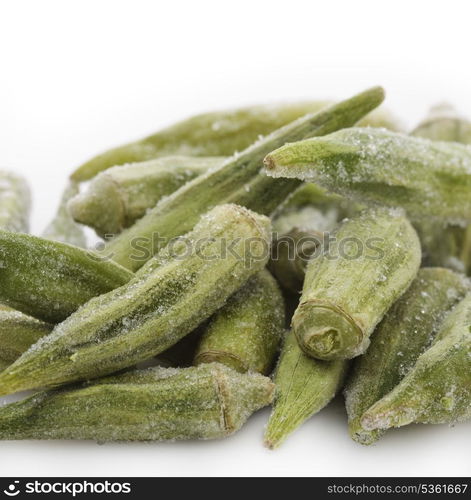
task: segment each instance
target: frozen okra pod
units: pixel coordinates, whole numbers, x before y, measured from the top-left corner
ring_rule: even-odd
[[[345,392],[346,407],[349,419],[349,431],[352,439],[362,444],[371,444],[381,436],[382,430],[366,431],[361,425],[361,419],[365,411],[389,392],[407,375],[414,366],[418,358],[431,344],[444,319],[454,305],[462,299],[470,288],[470,283],[462,276],[450,270],[441,268],[422,268],[408,290],[390,309],[373,334],[370,347],[364,355],[355,359]]]
[[[191,332],[223,305],[230,296],[245,284],[248,279],[264,267],[268,258],[271,227],[269,219],[236,205],[220,205],[204,215],[191,233],[170,243],[125,285],[92,299],[64,321],[55,327],[52,333],[35,344],[12,365],[0,375],[0,393],[4,394],[32,388],[56,386],[75,381],[96,378],[136,364],[154,357],[167,349]]]
[[[233,295],[228,301],[211,319],[204,330],[196,352],[194,364],[217,362],[222,363],[241,372],[252,371],[268,375],[272,369],[284,331],[285,317],[285,306],[281,292],[275,280],[266,269],[249,279],[245,286]]]
[[[14,310],[0,310],[0,370],[4,369],[11,364],[32,345],[40,339],[51,332],[53,325],[41,321]]]
[[[9,171],[4,170],[0,170],[0,229],[13,232],[19,232],[26,233],[29,229],[29,218],[31,206],[31,196],[30,189],[26,180],[22,177]]]
[[[329,244],[324,243],[322,254],[309,262],[300,303],[292,319],[292,325],[299,344],[305,353],[315,358],[327,360],[350,359],[365,352],[370,342],[369,338],[376,326],[390,307],[407,289],[416,275],[420,265],[421,253],[419,241],[413,228],[401,211],[389,209],[371,209],[354,218],[345,220],[329,238]]]
[[[126,283],[134,274],[110,260],[103,260],[92,252],[71,245],[26,234],[9,232],[0,230],[0,260],[3,264],[0,268],[0,301],[26,314],[51,323],[56,323],[65,319],[80,306],[93,297],[105,293]]]
[[[436,336],[432,346],[419,356],[415,365],[399,384],[364,413],[361,419],[361,426],[370,432],[378,429],[383,430],[393,427],[399,427],[413,423],[427,423],[431,424],[454,423],[471,418],[471,292],[463,299],[446,318]]]
[[[272,177],[297,178],[317,183],[329,190],[362,202],[404,208],[412,219],[431,217],[451,223],[465,223],[471,220],[471,149],[464,145],[456,143],[438,142],[372,128],[347,128],[319,138],[312,138],[286,145],[271,153],[265,159],[266,172]]]
[[[98,380],[92,383],[36,394],[24,400],[0,408],[0,440],[40,439],[48,440],[55,439],[94,440],[99,442],[120,441],[153,441],[195,439],[212,439],[225,437],[237,431],[251,414],[270,403],[273,395],[273,385],[270,379],[258,374],[241,374],[223,365],[214,363],[185,369],[162,368],[152,368],[134,371]]]
[[[313,359],[302,352],[292,332],[286,338],[276,370],[274,380],[276,388],[274,406],[265,433],[265,445],[270,448],[276,448],[295,430],[306,420],[326,406],[334,397],[341,388],[348,368],[348,361],[325,361]]]
[[[138,270],[155,253],[163,246],[152,235],[159,234],[161,241],[166,241],[192,230],[201,215],[216,205],[224,203],[236,203],[268,216],[301,184],[299,180],[273,180],[260,172],[265,155],[288,142],[299,140],[309,137],[327,134],[343,127],[352,125],[382,102],[385,92],[377,87],[366,91],[316,114],[303,117],[274,132],[269,136],[260,140],[239,154],[229,159],[218,168],[210,171],[190,181],[162,200],[142,218],[115,238],[108,242],[104,250],[106,255],[112,254],[114,260],[130,270]],[[141,259],[131,258],[130,242],[138,240],[141,242],[140,246],[144,251]]]
[[[100,174],[93,179],[85,192],[78,195],[71,200],[68,207],[75,220],[91,227],[101,236],[110,236],[118,234],[125,228],[130,226],[138,219],[145,215],[146,211],[154,207],[160,199],[176,190],[185,183],[210,169],[221,165],[225,157],[205,157],[169,156],[143,162],[113,167]]]
[[[410,134],[414,136],[440,141],[447,141],[456,142],[464,144],[471,144],[471,122],[458,114],[456,110],[451,105],[445,104],[440,104],[435,106],[430,110],[429,114]]]
[[[226,156],[245,149],[262,135],[267,134],[306,114],[317,112],[329,104],[322,101],[310,101],[297,103],[261,106],[206,113],[191,117],[141,140],[109,150],[93,158],[78,168],[71,176],[73,180],[80,181],[88,180],[107,168],[132,162],[139,162],[170,155],[209,156]]]

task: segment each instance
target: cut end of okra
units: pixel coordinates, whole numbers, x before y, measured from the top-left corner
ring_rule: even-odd
[[[111,177],[106,175],[99,176],[91,183],[87,192],[79,194],[70,200],[68,204],[69,211],[74,220],[85,225],[90,225],[90,221],[93,220],[93,226],[100,235],[110,234],[115,235],[122,231],[125,225],[125,204],[118,185],[114,183]]]
[[[309,300],[300,304],[293,317],[293,328],[301,348],[308,356],[323,360],[346,359],[354,356],[358,346],[362,344],[364,335],[357,323],[344,311],[339,306],[314,300]]]

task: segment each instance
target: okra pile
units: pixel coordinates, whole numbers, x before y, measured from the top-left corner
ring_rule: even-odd
[[[91,439],[100,442],[222,438],[236,432],[256,410],[272,405],[264,437],[264,444],[272,449],[343,391],[351,439],[365,446],[376,442],[388,429],[414,423],[453,424],[471,417],[471,122],[447,105],[434,106],[428,117],[409,133],[381,106],[385,92],[377,86],[339,103],[320,101],[254,107],[197,115],[140,140],[98,155],[72,172],[56,215],[40,236],[29,234],[30,191],[26,180],[12,172],[0,171],[0,396],[31,390],[22,400],[0,407],[0,439]],[[83,226],[91,227],[103,241],[100,247],[88,248]]]

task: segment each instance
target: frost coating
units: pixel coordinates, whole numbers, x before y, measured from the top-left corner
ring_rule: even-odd
[[[21,176],[5,170],[0,170],[0,229],[13,232],[28,232],[29,226],[29,216],[31,208],[31,196],[29,187],[27,181]]]
[[[195,356],[194,364],[207,363],[217,361],[241,372],[258,372],[266,375],[271,372],[284,330],[285,318],[284,310],[285,306],[281,292],[276,282],[267,270],[263,270],[248,281],[245,286],[233,295],[228,301],[212,318],[202,334]]]
[[[470,288],[470,283],[463,276],[444,268],[423,268],[404,295],[390,309],[373,334],[371,344],[366,353],[355,360],[347,385],[345,393],[346,407],[349,419],[349,431],[352,439],[362,444],[371,444],[381,436],[382,432],[378,430],[368,431],[361,427],[360,420],[365,411],[395,387],[413,368],[418,358],[431,344],[442,322],[454,305],[462,299]]]
[[[92,298],[122,285],[131,279],[134,274],[111,261],[101,261],[94,253],[63,243],[25,234],[8,232],[0,230],[0,301],[26,314],[51,323],[56,323],[65,319],[80,306]]]
[[[264,437],[265,445],[270,448],[276,448],[295,430],[306,420],[326,406],[334,397],[341,387],[348,367],[348,361],[334,361],[330,362],[313,359],[304,354],[299,347],[294,335],[291,331],[285,341],[275,374],[274,381],[276,386],[274,407]]]
[[[42,234],[43,237],[49,239],[65,243],[68,243],[75,246],[85,248],[87,245],[86,237],[82,227],[74,222],[67,207],[69,200],[79,193],[79,189],[78,184],[71,182],[69,183],[64,191],[55,217],[45,229]]]
[[[175,369],[155,368],[130,372],[82,385],[59,390],[39,393],[18,403],[13,403],[0,409],[0,440],[36,439],[56,439],[95,440],[99,442],[118,441],[150,441],[223,438],[237,431],[251,414],[272,402],[273,385],[269,379],[257,374],[240,374],[222,365],[214,363],[180,370]]]
[[[160,249],[153,239],[153,235],[157,234],[166,241],[192,230],[201,215],[216,205],[223,203],[236,203],[263,214],[270,214],[301,184],[296,180],[272,180],[260,172],[264,155],[288,142],[318,135],[323,135],[353,124],[375,107],[384,99],[384,91],[380,88],[373,88],[316,114],[305,116],[261,139],[245,150],[226,161],[220,168],[206,173],[189,182],[160,202],[134,225],[106,244],[105,253],[113,255],[114,260],[129,269],[136,270],[144,264],[145,260],[134,260],[130,258],[131,251],[130,242],[138,238],[143,241],[142,248],[151,255]]]
[[[406,218],[398,211],[379,209],[366,211],[355,218],[344,221],[333,235],[334,239],[322,255],[310,261],[307,270],[301,299],[292,321],[293,328],[301,348],[307,354],[318,359],[333,360],[353,358],[365,352],[369,344],[369,338],[375,327],[390,307],[407,289],[416,275],[420,264],[421,255],[420,246],[416,233]]]
[[[465,297],[446,318],[431,347],[419,357],[414,367],[394,389],[366,411],[361,420],[361,424],[366,430],[384,429],[403,426],[412,423],[454,423],[471,417],[471,292]]]
[[[90,179],[107,168],[128,163],[145,161],[159,157],[171,155],[202,156],[229,156],[248,147],[261,135],[265,135],[308,113],[317,113],[329,103],[319,101],[306,102],[276,105],[260,106],[200,114],[180,122],[142,140],[112,149],[93,158],[81,166],[70,176],[78,182]]]
[[[30,388],[55,386],[69,382],[94,378],[128,367],[157,355],[176,343],[219,309],[231,295],[266,264],[271,227],[268,219],[236,205],[221,205],[206,214],[191,232],[174,245],[165,248],[125,285],[91,300],[55,328],[51,334],[38,342],[0,376],[0,393],[9,393]],[[246,244],[247,239],[253,239],[249,254]],[[225,244],[230,244],[233,252],[224,252]]]
[[[461,223],[471,220],[471,148],[457,143],[436,142],[377,129],[350,128],[341,130],[323,138],[314,138],[283,146],[265,157],[266,172],[272,177],[297,178],[317,183],[331,191],[362,201],[382,205],[403,207],[411,217],[434,217],[450,222]]]
[[[74,197],[69,204],[70,211],[75,220],[94,228],[99,236],[118,234],[146,214],[147,210],[152,209],[160,199],[176,190],[185,183],[210,169],[220,166],[224,162],[225,157],[205,157],[169,156],[143,162],[133,163],[110,168],[93,179],[85,192]]]

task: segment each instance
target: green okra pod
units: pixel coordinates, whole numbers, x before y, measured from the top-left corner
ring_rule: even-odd
[[[421,255],[420,243],[414,230],[401,211],[389,209],[373,209],[364,212],[357,217],[344,221],[332,235],[328,244],[324,244],[322,254],[309,262],[300,303],[293,317],[292,325],[300,346],[306,354],[319,359],[332,360],[353,358],[365,352],[370,342],[369,338],[376,326],[390,307],[407,289],[416,275],[420,265]]]
[[[4,170],[0,170],[0,229],[13,232],[21,232],[26,233],[29,229],[29,218],[31,207],[31,196],[29,187],[27,181],[22,177],[17,174]]]
[[[79,188],[77,183],[69,182],[64,191],[56,214],[52,221],[48,225],[45,229],[42,234],[44,238],[70,244],[79,247],[85,248],[87,244],[86,236],[82,227],[74,221],[67,207],[69,200],[79,194]]]
[[[297,178],[314,182],[336,193],[364,202],[404,208],[412,218],[434,217],[452,223],[462,223],[471,220],[471,150],[467,146],[456,143],[437,142],[376,129],[349,128],[341,130],[321,138],[312,138],[292,144],[288,144],[269,154],[265,159],[266,170],[269,175],[275,177]]]
[[[305,355],[299,347],[294,335],[291,331],[286,338],[274,377],[275,387],[275,399],[272,413],[267,426],[264,439],[267,447],[276,448],[295,430],[305,421],[313,415],[323,409],[334,397],[341,388],[348,368],[348,361],[327,361],[317,360]]]
[[[396,387],[366,411],[361,420],[361,425],[367,430],[373,431],[377,429],[384,430],[393,427],[399,427],[413,423],[454,423],[471,418],[471,292],[463,299],[445,319],[431,347],[420,356],[412,369]]]
[[[438,225],[436,221],[424,219],[416,222],[415,225],[422,243],[424,264],[432,266],[445,266],[459,271],[471,273],[471,225],[466,226],[460,225],[448,225],[446,222]],[[459,142],[463,144],[471,144],[471,122],[459,116],[455,109],[448,105],[439,105],[431,109],[429,116],[410,134],[432,140]]]
[[[228,160],[219,168],[206,173],[189,182],[160,202],[134,225],[109,242],[105,248],[105,254],[129,269],[136,270],[140,267],[169,240],[191,230],[202,213],[221,203],[237,203],[260,213],[269,214],[275,210],[287,196],[299,186],[300,182],[296,180],[272,180],[260,172],[264,156],[272,150],[288,142],[318,135],[322,135],[354,123],[381,102],[385,96],[382,88],[373,88],[316,114],[303,117],[259,141],[248,149]],[[142,251],[141,259],[131,258],[136,241]]]
[[[120,441],[152,441],[194,439],[211,439],[225,437],[237,431],[253,412],[271,403],[274,387],[270,379],[258,374],[241,374],[223,365],[214,363],[185,369],[162,368],[158,367],[133,371],[81,385],[36,394],[22,401],[5,406],[0,409],[0,440],[40,439],[58,439],[95,440],[99,442]]]
[[[0,310],[0,370],[4,369],[11,364],[33,344],[46,335],[52,330],[53,326],[49,324],[23,314],[17,311],[11,310]]]
[[[275,280],[266,269],[251,278],[244,287],[234,294],[222,308],[211,319],[203,333],[195,355],[194,364],[217,362],[222,363],[240,372],[258,372],[265,375],[269,374],[274,364],[284,330],[285,319],[284,302],[281,292]]]
[[[163,156],[174,155],[203,156],[226,156],[231,155],[246,148],[261,136],[267,134],[308,113],[316,113],[329,104],[322,101],[310,101],[306,102],[252,107],[201,114],[182,121],[160,131],[144,139],[109,150],[93,158],[75,170],[71,176],[73,180],[81,182],[90,179],[107,168],[127,163],[145,161]]]
[[[26,234],[0,231],[0,301],[26,314],[47,322],[56,323],[62,321],[83,304],[93,297],[109,291],[126,283],[133,277],[133,273],[111,261],[103,261],[94,253],[74,246]]]
[[[125,285],[92,299],[56,327],[51,334],[36,344],[0,375],[0,393],[4,394],[32,388],[56,386],[74,381],[91,379],[129,367],[158,355],[176,343],[209,317],[254,274],[262,269],[267,261],[271,227],[269,219],[236,205],[220,205],[203,216],[192,232],[168,245]]]
[[[388,312],[373,334],[371,344],[366,353],[355,360],[345,391],[346,406],[349,419],[349,431],[352,439],[362,444],[371,444],[381,436],[382,430],[365,430],[361,425],[361,419],[365,411],[393,389],[413,368],[418,358],[430,345],[446,315],[466,294],[470,287],[469,281],[462,276],[450,270],[442,268],[422,268],[410,287]]]
[[[86,192],[80,194],[71,200],[69,204],[69,209],[75,220],[83,224],[93,227],[100,236],[109,236],[118,234],[125,228],[130,226],[150,209],[154,207],[160,199],[176,190],[185,183],[210,169],[221,165],[225,157],[205,157],[169,156],[143,162],[113,167],[98,175],[91,182]]]
[[[454,107],[447,104],[441,104],[431,108],[429,115],[410,133],[414,136],[439,141],[448,141],[457,142],[465,144],[471,144],[471,122],[460,116],[454,108]]]

